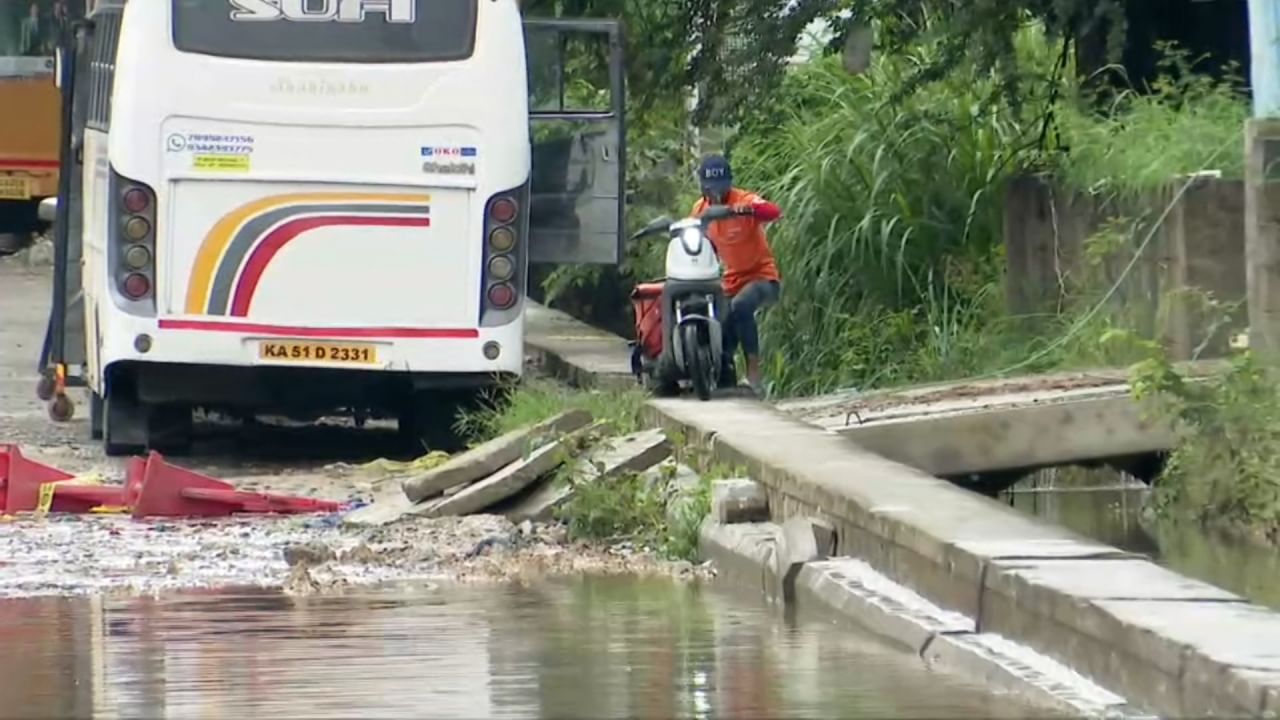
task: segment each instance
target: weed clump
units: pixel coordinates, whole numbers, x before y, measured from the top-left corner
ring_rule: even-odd
[[[1188,380],[1162,357],[1151,358],[1134,367],[1133,386],[1136,397],[1153,399],[1159,413],[1175,421],[1179,437],[1157,486],[1153,508],[1159,516],[1170,519],[1187,519],[1219,531],[1272,543],[1280,542],[1280,388],[1273,372],[1247,351],[1234,356],[1222,374],[1199,380]]]
[[[604,424],[603,429],[618,435],[634,432],[640,425],[642,408],[647,396],[640,390],[580,391],[570,389],[552,380],[541,378],[532,378],[500,388],[483,398],[478,407],[460,412],[454,429],[469,442],[481,442],[517,429],[540,422],[566,410],[584,409],[590,412],[595,420]]]
[[[712,464],[704,449],[687,444],[682,437],[670,437],[674,448],[673,458],[644,473],[624,473],[606,480],[596,480],[591,472],[584,472],[579,460],[569,459],[550,481],[569,485],[573,491],[568,501],[557,510],[557,518],[564,523],[573,539],[630,544],[635,547],[651,550],[668,559],[695,560],[701,524],[710,511],[711,479],[737,476],[728,468]],[[530,379],[488,397],[481,407],[460,414],[457,429],[472,442],[482,442],[515,429],[545,420],[567,409],[581,408],[590,411],[600,426],[597,434],[620,436],[641,429],[641,410],[647,396],[639,390],[599,391],[572,390],[547,379]],[[689,474],[688,468],[701,468],[706,471]]]
[[[612,543],[627,542],[639,547],[651,549],[668,559],[695,560],[701,524],[710,511],[710,475],[700,474],[685,478],[680,477],[674,464],[665,464],[647,473],[626,473],[604,482],[577,478],[567,472],[562,479],[575,489],[572,498],[559,512],[559,518],[566,523],[572,538],[603,541]]]

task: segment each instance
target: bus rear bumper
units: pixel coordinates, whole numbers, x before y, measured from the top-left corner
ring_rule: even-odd
[[[101,363],[104,368],[119,363],[182,365],[270,370],[270,374],[286,377],[290,369],[337,372],[410,374],[429,384],[432,376],[460,376],[521,375],[523,368],[523,321],[496,328],[470,329],[338,328],[291,327],[225,322],[209,319],[153,319],[117,316],[103,339]]]

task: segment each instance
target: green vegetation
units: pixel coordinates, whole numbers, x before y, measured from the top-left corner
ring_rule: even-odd
[[[617,542],[624,541],[652,549],[667,558],[695,560],[699,528],[710,509],[710,479],[739,476],[743,473],[712,463],[704,450],[674,437],[674,461],[704,471],[691,478],[677,474],[673,463],[664,464],[647,473],[624,473],[606,482],[592,482],[574,474],[575,461],[564,464],[552,482],[571,484],[575,490],[572,497],[559,512],[573,538]],[[597,437],[619,436],[640,429],[640,408],[647,397],[638,390],[616,391],[573,391],[546,379],[534,379],[502,393],[477,409],[461,414],[457,429],[474,443],[547,419],[568,408],[587,409],[599,425]]]
[[[1175,176],[1211,167],[1238,175],[1240,135],[1246,106],[1232,85],[1184,73],[1187,58],[1170,54],[1165,76],[1152,94],[1119,96],[1107,116],[1086,110],[1079,89],[1063,78],[1037,97],[1032,83],[1020,95],[1027,101],[1016,107],[997,95],[997,77],[958,71],[901,101],[894,96],[915,67],[929,64],[932,48],[882,59],[864,76],[850,77],[830,58],[799,68],[784,85],[781,104],[788,108],[777,128],[747,130],[734,148],[745,181],[777,199],[788,214],[770,236],[784,273],[784,301],[764,321],[768,374],[779,394],[822,392],[838,386],[878,386],[1015,371],[1031,372],[1116,359],[1095,352],[1115,319],[1093,308],[1112,288],[1075,286],[1060,313],[1031,322],[1010,316],[1004,306],[1003,220],[1005,183],[1021,172],[1049,172],[1083,190],[1134,195],[1159,189]],[[1039,66],[1042,84],[1056,78],[1046,44],[1032,27],[1018,41],[1027,78]],[[1111,246],[1110,256],[1143,249],[1151,226],[1135,222],[1117,239],[1114,225],[1096,239]]]
[[[626,473],[608,482],[577,481],[570,472],[564,472],[560,480],[574,486],[574,495],[560,512],[560,519],[567,523],[571,537],[617,542],[624,541],[654,549],[663,557],[690,560],[696,559],[699,529],[710,510],[710,487],[712,478],[730,477],[725,468],[713,467],[691,478],[681,478],[673,464],[664,464],[647,473]],[[679,462],[688,462],[687,452],[691,448],[680,448],[675,457]]]
[[[1134,374],[1136,395],[1154,400],[1159,412],[1176,420],[1181,434],[1178,445],[1169,457],[1157,491],[1155,509],[1164,518],[1193,520],[1215,529],[1273,543],[1280,541],[1280,389],[1273,375],[1248,351],[1235,356],[1224,374],[1195,382],[1183,377],[1159,354],[1136,366]]]
[[[582,392],[568,390],[562,385],[547,379],[537,378],[528,380],[518,386],[507,387],[485,399],[477,409],[463,412],[456,423],[456,429],[462,437],[472,442],[480,442],[549,418],[567,409],[586,409],[596,421],[604,423],[603,430],[616,434],[632,433],[639,427],[641,408],[646,398],[639,390]]]
[[[1105,67],[1124,50],[1127,25],[1138,11],[1119,0],[1018,0],[957,3],[952,0],[798,0],[785,15],[762,0],[632,3],[621,0],[561,0],[544,6],[566,14],[622,15],[629,25],[629,222],[635,227],[657,214],[684,211],[697,193],[690,176],[700,150],[727,149],[740,181],[781,203],[786,216],[769,233],[784,276],[783,299],[762,318],[768,388],[776,396],[1094,366],[1138,364],[1139,383],[1185,431],[1161,492],[1163,512],[1275,534],[1280,503],[1270,481],[1276,401],[1272,383],[1245,358],[1219,383],[1183,384],[1161,353],[1162,321],[1172,307],[1190,307],[1202,316],[1220,316],[1194,344],[1194,355],[1219,344],[1236,309],[1204,294],[1152,297],[1135,279],[1155,253],[1158,226],[1194,172],[1218,171],[1228,178],[1242,175],[1241,133],[1248,106],[1229,64],[1202,75],[1200,61],[1170,45],[1127,49],[1160,60],[1157,77],[1129,80]],[[1085,243],[1078,266],[1059,273],[1056,301],[1033,316],[1017,316],[1007,307],[1003,228],[1006,186],[1027,174],[1043,176],[1060,189],[1087,194],[1111,215]],[[620,270],[561,268],[546,279],[547,298],[591,322],[627,328],[626,293],[634,282],[659,275],[660,247],[633,246]],[[608,500],[586,491],[580,524],[583,534],[608,535],[657,524],[657,505],[648,488],[629,482]],[[839,49],[852,29],[870,26],[876,35],[876,55],[868,71],[851,76],[831,51],[796,67],[786,65],[804,26],[821,17],[831,21],[830,49]],[[690,126],[724,139],[698,147]],[[699,88],[697,106],[685,109],[686,92]]]
[[[1102,90],[1078,80],[1078,69],[1059,43],[1064,25],[1038,22],[1020,3],[980,4],[973,11],[942,12],[942,3],[922,2],[911,20],[873,15],[887,47],[863,75],[848,75],[837,56],[823,55],[777,76],[772,90],[754,84],[748,113],[731,128],[711,127],[725,136],[741,182],[780,202],[786,214],[769,235],[784,274],[783,302],[762,316],[766,378],[774,396],[820,393],[842,386],[869,387],[1127,362],[1139,357],[1113,341],[1117,329],[1156,333],[1153,307],[1140,318],[1117,292],[1143,253],[1150,259],[1150,240],[1177,176],[1214,168],[1229,177],[1241,174],[1241,132],[1247,106],[1235,83],[1193,73],[1193,58],[1166,45],[1159,77],[1141,92]],[[1057,308],[1034,318],[1013,316],[1005,306],[1004,191],[1011,178],[1038,173],[1117,205],[1117,218],[1089,242],[1090,264],[1065,281]],[[678,89],[633,71],[629,93],[629,224],[635,228],[657,214],[685,211],[697,196],[691,173],[697,157],[689,124],[711,111],[687,112]],[[561,267],[543,280],[547,300],[593,322],[625,333],[629,327],[628,292],[633,283],[661,275],[661,246],[635,243],[620,269]],[[956,55],[953,29],[978,17],[995,23],[977,34],[1000,46],[998,54]],[[696,54],[683,83],[701,82]],[[1105,2],[1069,1],[1061,5],[1089,5],[1106,17]],[[644,29],[657,22],[658,10],[638,16]],[[746,21],[749,35],[762,30]]]

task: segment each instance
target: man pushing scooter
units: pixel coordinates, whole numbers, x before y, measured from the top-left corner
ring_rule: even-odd
[[[780,296],[780,275],[765,233],[765,224],[781,218],[781,208],[756,194],[733,186],[730,163],[721,155],[710,155],[703,159],[698,172],[702,196],[694,205],[691,215],[698,218],[712,205],[728,205],[736,211],[736,216],[710,224],[707,233],[724,267],[723,289],[730,303],[729,317],[725,324],[723,360],[720,385],[727,387],[735,385],[734,360],[739,343],[745,356],[748,383],[757,395],[763,396],[759,335],[755,315],[756,311],[777,302]]]

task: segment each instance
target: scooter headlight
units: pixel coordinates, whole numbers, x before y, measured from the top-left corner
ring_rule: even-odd
[[[685,252],[691,255],[698,255],[702,252],[703,238],[700,230],[696,228],[686,228],[681,232],[680,239]]]

